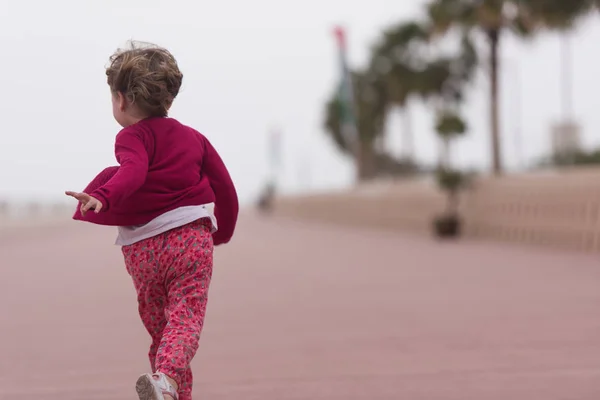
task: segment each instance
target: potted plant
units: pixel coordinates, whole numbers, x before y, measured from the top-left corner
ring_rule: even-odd
[[[445,192],[447,196],[446,209],[441,215],[436,216],[433,223],[434,231],[437,237],[444,238],[451,238],[458,237],[461,232],[461,222],[459,214],[459,195],[466,182],[466,176],[458,170],[451,167],[451,162],[450,157],[451,151],[451,143],[458,137],[465,134],[467,127],[463,119],[455,112],[444,110],[437,115],[436,130],[443,143],[442,160],[436,174],[437,183],[441,190]]]
[[[439,186],[447,195],[446,209],[442,214],[437,216],[434,221],[434,228],[437,236],[443,238],[458,237],[461,232],[461,222],[458,211],[459,197],[459,192],[465,182],[465,175],[459,171],[450,169],[440,168],[437,172],[437,182]]]

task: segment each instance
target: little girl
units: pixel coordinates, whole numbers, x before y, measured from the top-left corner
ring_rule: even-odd
[[[152,338],[149,356],[153,373],[144,374],[137,379],[136,388],[140,400],[190,400],[193,380],[190,363],[196,352],[205,314],[213,264],[213,245],[226,244],[233,235],[238,215],[238,198],[231,178],[220,156],[205,137],[193,129],[166,115],[179,91],[183,77],[174,58],[167,50],[154,46],[132,44],[131,49],[117,51],[111,58],[106,73],[111,92],[114,118],[123,128],[116,137],[115,150],[118,167],[110,167],[101,172],[83,192],[65,192],[80,202],[73,219],[118,227],[117,244],[122,246],[126,266],[138,295],[139,311],[142,321]]]

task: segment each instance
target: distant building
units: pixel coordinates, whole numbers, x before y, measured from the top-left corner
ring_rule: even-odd
[[[552,154],[556,157],[568,157],[573,155],[580,151],[580,128],[578,124],[573,122],[563,122],[554,125],[551,130]]]

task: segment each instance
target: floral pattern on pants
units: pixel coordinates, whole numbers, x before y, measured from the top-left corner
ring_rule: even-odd
[[[197,350],[206,310],[209,285],[211,280],[213,264],[213,245],[210,220],[203,219],[198,221],[122,248],[127,269],[132,278],[138,297],[139,313],[145,327],[152,337],[149,358],[153,372],[162,372],[176,381],[179,387],[180,400],[191,400],[193,377],[190,367],[190,363]]]

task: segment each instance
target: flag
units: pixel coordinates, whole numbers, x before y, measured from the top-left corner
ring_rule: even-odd
[[[335,27],[335,35],[337,40],[341,73],[341,78],[340,85],[338,89],[338,104],[340,108],[340,112],[342,135],[347,144],[352,148],[357,139],[358,133],[356,123],[356,119],[354,105],[354,95],[350,71],[348,65],[347,58],[346,37],[344,29],[340,27]]]

